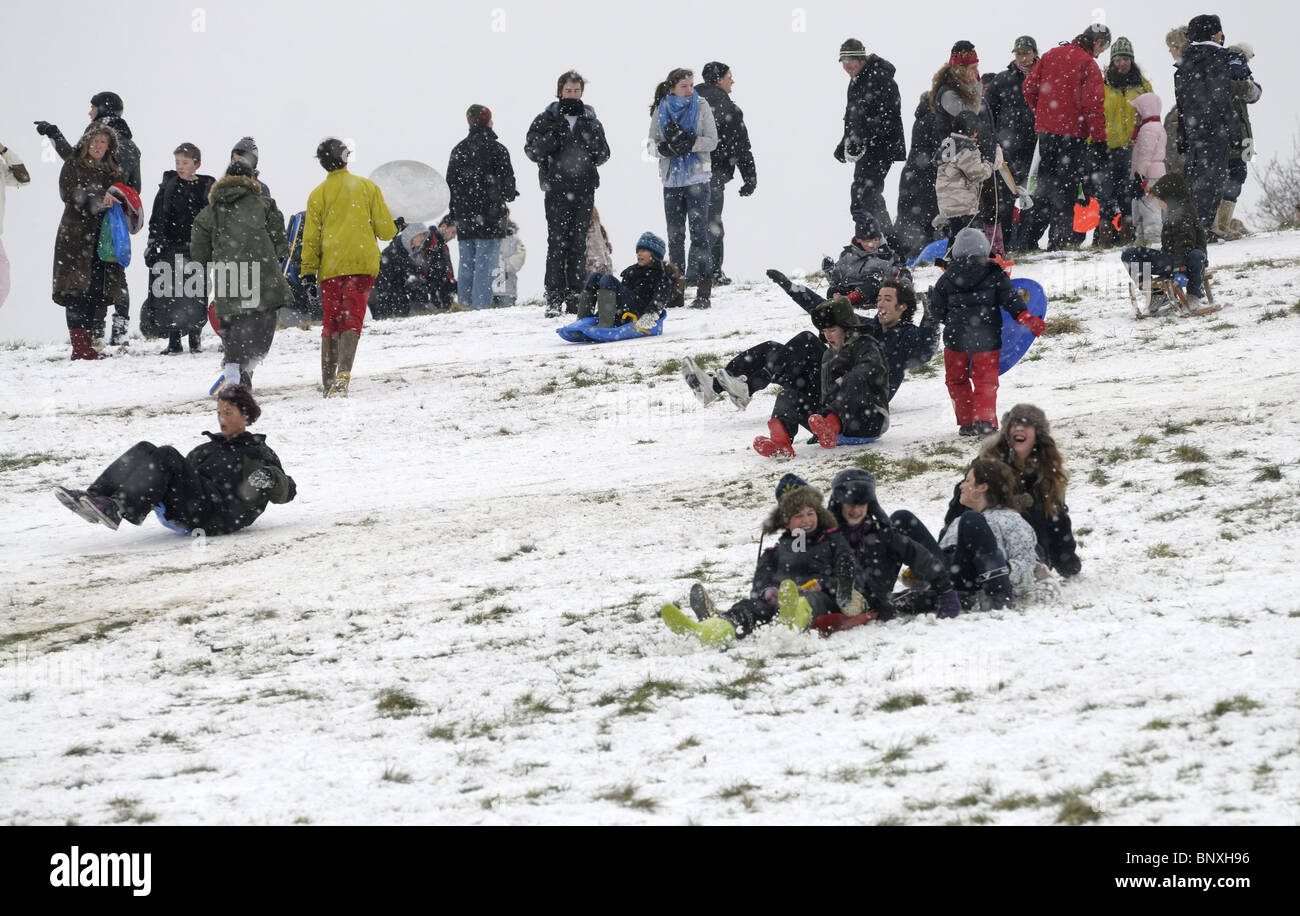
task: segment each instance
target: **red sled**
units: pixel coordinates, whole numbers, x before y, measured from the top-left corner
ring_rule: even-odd
[[[840,613],[827,614],[816,617],[811,624],[811,628],[823,636],[828,636],[832,633],[852,628],[873,622],[877,617],[877,611],[868,611],[861,614],[851,616]]]

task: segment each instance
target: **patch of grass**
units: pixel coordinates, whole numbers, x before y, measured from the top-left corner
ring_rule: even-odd
[[[1198,467],[1187,470],[1175,475],[1175,479],[1184,483],[1190,486],[1195,486],[1206,487],[1210,486],[1210,482],[1207,471],[1203,468]]]
[[[78,644],[105,639],[110,632],[131,627],[135,621],[125,620],[120,620],[101,625],[92,633],[84,634],[73,641]]]
[[[22,454],[12,453],[0,455],[0,473],[25,469],[38,466],[47,462],[66,460],[67,455],[61,456],[52,452],[23,453]]]
[[[1147,551],[1147,556],[1152,559],[1165,558],[1177,558],[1179,555],[1170,544],[1162,542],[1149,547]]]
[[[892,746],[885,751],[881,757],[881,763],[887,764],[898,760],[907,759],[910,755],[911,749],[901,742]]]
[[[740,782],[724,788],[717,793],[717,797],[722,800],[728,800],[744,796],[760,787],[746,782]]]
[[[433,726],[427,729],[425,733],[425,737],[435,740],[441,740],[452,741],[455,737],[455,730],[453,726],[444,725],[442,726]]]
[[[877,481],[888,480],[892,478],[892,466],[888,459],[878,452],[865,451],[853,458],[853,466],[871,472]]]
[[[1161,440],[1160,437],[1150,434],[1142,434],[1134,439],[1134,445],[1138,447],[1143,448],[1158,444]]]
[[[1142,726],[1142,730],[1164,730],[1172,727],[1172,723],[1164,719],[1154,719]]]
[[[1090,474],[1088,480],[1090,484],[1101,487],[1106,485],[1111,481],[1108,476],[1101,468],[1094,468]]]
[[[498,562],[507,562],[520,556],[528,554],[533,552],[537,549],[535,545],[530,543],[526,543],[521,545],[511,553],[496,558]]]
[[[1004,796],[992,802],[990,807],[995,810],[1016,810],[1026,807],[1038,807],[1043,804],[1035,794],[1013,793],[1009,796]]]
[[[1086,330],[1082,323],[1077,319],[1067,316],[1057,316],[1048,319],[1045,323],[1044,336],[1056,336],[1081,333]]]
[[[656,708],[650,703],[651,699],[663,699],[677,696],[686,688],[679,682],[649,678],[626,692],[611,692],[603,694],[595,700],[595,705],[600,706],[618,705],[618,715],[631,715],[650,712]]]
[[[78,744],[73,746],[64,752],[64,756],[87,756],[96,753],[96,749],[88,745]]]
[[[495,606],[489,610],[470,614],[464,619],[466,623],[472,625],[482,624],[490,621],[499,620],[515,613],[515,609],[503,604]]]
[[[1253,479],[1253,482],[1270,482],[1279,481],[1283,479],[1280,468],[1276,465],[1270,465],[1262,467]]]
[[[974,694],[970,691],[961,689],[954,690],[951,698],[952,702],[961,703],[973,699]]]
[[[547,715],[564,711],[559,707],[555,706],[548,700],[536,697],[530,690],[519,697],[515,701],[516,708],[521,715],[530,718],[542,715]]]
[[[402,718],[414,712],[424,704],[412,694],[401,688],[385,688],[378,693],[376,708],[380,715],[392,718]]]
[[[658,808],[659,803],[653,799],[638,797],[637,789],[631,782],[621,786],[613,787],[593,797],[597,801],[610,801],[634,809],[652,812]]]
[[[397,769],[391,765],[387,765],[380,778],[384,781],[402,784],[406,784],[412,781],[410,774]]]
[[[618,377],[606,369],[597,374],[589,373],[585,368],[579,367],[567,376],[571,387],[579,389],[588,387],[610,385],[618,382]]]
[[[679,751],[699,746],[701,743],[697,737],[693,736],[689,736],[676,745],[675,749]]]
[[[108,804],[114,815],[115,822],[120,823],[130,822],[141,823],[147,823],[156,820],[157,814],[138,809],[142,799],[126,796],[118,796],[109,800]]]
[[[877,711],[890,712],[900,711],[927,704],[926,698],[921,693],[910,693],[906,694],[893,694],[876,706]]]
[[[1207,714],[1209,718],[1218,718],[1233,712],[1245,714],[1252,710],[1262,708],[1261,704],[1243,695],[1239,694],[1230,699],[1222,700],[1216,703]]]
[[[1191,445],[1183,444],[1174,448],[1171,454],[1175,460],[1190,463],[1205,463],[1210,460],[1210,456],[1203,450],[1198,447]]]
[[[1078,825],[1098,821],[1103,815],[1096,809],[1077,795],[1072,795],[1064,800],[1056,818],[1056,823],[1062,823],[1070,825]]]
[[[1162,425],[1161,432],[1163,436],[1168,437],[1186,434],[1191,428],[1189,425],[1177,423],[1173,421],[1167,421]]]
[[[509,401],[518,399],[519,393],[517,389],[510,388],[504,391],[499,395],[498,400],[505,401]]]
[[[728,699],[747,699],[752,688],[766,682],[766,675],[763,670],[766,664],[765,659],[747,659],[746,664],[746,673],[732,681],[715,686],[709,691],[719,694]]]

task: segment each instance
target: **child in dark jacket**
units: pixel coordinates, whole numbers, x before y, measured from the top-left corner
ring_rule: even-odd
[[[645,232],[636,244],[637,262],[624,270],[618,278],[609,274],[593,273],[589,275],[578,305],[578,319],[598,316],[598,327],[607,328],[633,321],[638,332],[649,334],[667,307],[673,291],[673,282],[665,268],[663,260],[668,246],[663,239],[650,232]]]
[[[196,174],[201,162],[201,152],[194,144],[186,142],[174,149],[175,169],[165,172],[154,200],[149,223],[149,237],[144,259],[151,273],[150,291],[141,311],[142,329],[168,333],[169,343],[162,355],[182,353],[181,336],[187,334],[190,352],[201,352],[200,335],[206,319],[207,297],[205,283],[197,283],[198,295],[185,296],[185,280],[191,272],[202,278],[206,272],[204,266],[189,267],[194,263],[189,259],[191,231],[195,217],[207,206],[209,193],[216,179],[211,176]]]
[[[408,223],[381,253],[379,272],[367,304],[374,318],[407,317],[412,311],[421,312],[448,305],[454,296],[456,289],[446,242],[447,238],[455,238],[455,226],[446,220],[434,230],[419,222]]]
[[[784,530],[775,544],[760,553],[749,597],[734,604],[727,612],[715,616],[712,603],[701,585],[693,586],[690,600],[697,619],[693,620],[673,605],[665,605],[660,614],[669,628],[677,633],[692,633],[707,644],[746,637],[757,627],[778,618],[792,630],[805,630],[816,617],[841,612],[840,597],[847,606],[855,573],[850,547],[837,531],[834,516],[824,508],[822,494],[797,476],[787,473],[777,486],[777,503],[762,526],[764,535]]]
[[[1141,247],[1127,248],[1120,257],[1148,303],[1148,314],[1155,315],[1165,303],[1151,297],[1151,276],[1170,276],[1177,271],[1186,268],[1188,308],[1194,312],[1202,307],[1203,281],[1208,259],[1206,254],[1207,237],[1183,173],[1169,172],[1149,187],[1148,193],[1167,214],[1161,233],[1161,246],[1159,250]]]
[[[982,230],[967,227],[957,234],[947,270],[933,288],[929,308],[934,320],[944,325],[943,333],[946,385],[952,400],[960,434],[964,436],[985,436],[997,430],[996,398],[1003,309],[1037,336],[1044,331],[1044,321],[1027,310],[1019,294],[1000,265],[989,259],[990,243]]]

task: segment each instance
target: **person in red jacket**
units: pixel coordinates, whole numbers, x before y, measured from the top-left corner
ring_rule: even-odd
[[[1088,143],[1106,143],[1104,80],[1095,59],[1111,44],[1111,33],[1105,25],[1093,24],[1072,40],[1045,53],[1024,80],[1023,94],[1035,118],[1040,160],[1038,177],[1040,193],[1048,201],[1051,212],[1048,249],[1057,249],[1083,240],[1073,233],[1073,206],[1079,186],[1090,183]]]

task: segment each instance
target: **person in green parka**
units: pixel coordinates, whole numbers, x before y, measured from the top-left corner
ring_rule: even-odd
[[[225,383],[252,386],[253,371],[269,351],[276,328],[276,309],[292,302],[292,291],[279,266],[289,252],[284,219],[273,199],[263,196],[250,166],[238,159],[231,161],[224,176],[213,185],[208,204],[194,220],[190,245],[191,259],[206,264],[211,282],[215,283],[215,313],[221,324]]]

